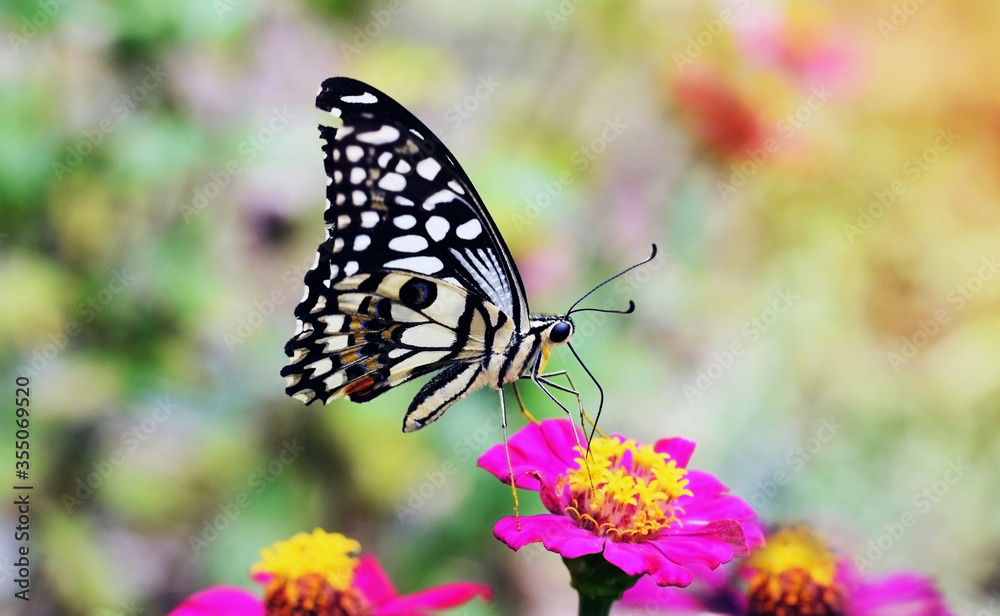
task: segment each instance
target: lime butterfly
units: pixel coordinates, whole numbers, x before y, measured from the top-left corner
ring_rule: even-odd
[[[282,371],[288,394],[308,404],[343,397],[362,403],[419,376],[437,372],[416,395],[404,416],[403,431],[415,431],[434,421],[459,400],[485,385],[499,390],[505,427],[503,385],[529,378],[568,413],[547,387],[579,396],[574,387],[559,386],[550,379],[565,372],[546,374],[542,371],[553,347],[568,344],[574,332],[573,308],[561,315],[530,315],[523,284],[510,253],[471,181],[447,148],[420,120],[378,89],[351,78],[337,77],[324,80],[315,105],[344,121],[338,129],[320,125],[327,177],[326,240],[320,245],[315,264],[305,275],[305,295],[296,309],[297,331],[284,349],[290,360]]]

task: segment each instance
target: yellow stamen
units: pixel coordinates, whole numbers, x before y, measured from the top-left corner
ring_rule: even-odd
[[[748,615],[753,616],[761,614],[843,614],[843,591],[835,581],[836,571],[836,556],[807,528],[797,527],[779,530],[768,538],[766,545],[754,552],[747,561],[747,566],[755,572],[748,586]]]
[[[351,585],[358,560],[360,543],[337,533],[329,533],[317,528],[312,534],[300,533],[285,541],[280,541],[261,551],[261,561],[252,566],[251,573],[266,573],[274,576],[267,586],[265,603],[267,615],[320,614],[344,614],[360,616],[369,612],[364,599]]]
[[[745,563],[759,573],[779,573],[794,569],[800,569],[806,571],[812,579],[821,584],[828,585],[832,583],[836,570],[836,557],[818,537],[805,527],[792,527],[779,530],[768,537],[766,545],[755,551]]]
[[[632,440],[621,441],[617,438],[595,437],[590,444],[589,453],[585,454],[582,448],[577,448],[582,457],[576,459],[578,468],[559,478],[556,491],[564,494],[568,491],[568,501],[563,510],[576,520],[580,526],[618,541],[635,541],[648,537],[677,522],[675,501],[682,495],[693,495],[687,488],[686,470],[680,468],[664,454],[656,452],[652,446],[638,444]]]

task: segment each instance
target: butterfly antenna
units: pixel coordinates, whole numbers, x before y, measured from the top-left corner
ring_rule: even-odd
[[[624,309],[607,309],[590,307],[580,308],[574,310],[570,310],[568,314],[574,312],[596,312],[614,314],[631,314],[635,309],[635,304],[630,299],[628,308]]]
[[[657,253],[657,247],[655,243],[652,246],[652,251],[649,257],[629,267],[605,280],[586,293],[573,304],[567,312],[567,315],[573,313],[576,306],[593,293],[605,285],[635,269],[653,260]],[[594,309],[581,309],[577,311],[591,310],[603,312],[616,312],[624,314],[630,313],[634,308],[634,304],[630,301],[630,308],[624,311],[618,311]]]

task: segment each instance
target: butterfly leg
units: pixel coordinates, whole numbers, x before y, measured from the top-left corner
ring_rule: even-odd
[[[599,435],[605,436],[597,427],[595,422],[586,411],[583,404],[581,395],[577,389],[568,371],[564,370],[539,375],[539,380],[553,388],[573,395],[577,400],[579,413],[581,418],[581,426],[584,422],[588,425]],[[568,387],[564,387],[552,382],[552,379],[560,376],[565,377],[568,383]]]
[[[507,462],[511,488],[514,504],[515,520],[518,531],[521,530],[519,518],[519,502],[508,445],[507,426],[507,418],[504,391],[501,386],[499,393],[501,412],[501,423],[503,438],[503,444]]]
[[[540,423],[527,409],[522,397],[517,387],[517,381],[513,381],[512,383],[516,398],[518,402],[522,415],[529,421],[533,423]]]
[[[559,401],[549,389],[550,388],[569,393],[576,398],[582,426],[584,421],[585,413],[583,408],[582,397],[569,380],[571,387],[566,387],[552,381],[549,377],[564,375],[569,379],[569,375],[564,371],[545,374],[540,374],[539,365],[536,361],[527,375],[522,375],[522,378],[528,378],[537,386],[558,406],[564,411],[569,418],[573,418],[573,413],[560,401]],[[577,447],[581,445],[577,437]],[[575,429],[574,437],[578,436]]]
[[[582,428],[586,435],[585,421],[591,424],[596,431],[596,426],[586,414],[580,394],[567,371],[564,370],[540,375],[536,370],[527,376],[567,413],[567,417],[573,418],[570,410],[556,399],[547,387],[573,395],[576,399]],[[576,445],[581,451],[586,451],[586,459],[589,460],[590,440],[593,435],[592,431],[586,442],[588,446],[584,449],[580,443],[577,431],[573,429]],[[568,387],[556,383],[550,379],[560,376],[564,376],[568,382]],[[590,476],[591,485],[593,489],[593,480]],[[588,462],[588,477],[590,472]]]
[[[548,390],[551,388],[563,392],[568,393],[576,398],[578,409],[578,413],[583,427],[585,421],[593,426],[593,423],[587,415],[584,408],[581,396],[567,371],[563,370],[557,372],[541,374],[534,372],[530,372],[520,378],[529,379],[537,386],[556,404],[571,418],[574,414]],[[558,384],[551,380],[553,377],[565,376],[569,384],[569,387]]]

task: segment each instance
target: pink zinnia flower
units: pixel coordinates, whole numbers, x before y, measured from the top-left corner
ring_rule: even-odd
[[[486,600],[491,599],[491,589],[486,586],[465,582],[446,584],[409,595],[400,596],[375,558],[369,555],[358,556],[360,544],[337,533],[328,533],[317,528],[312,534],[301,533],[262,551],[262,560],[251,569],[254,579],[266,586],[264,600],[241,588],[221,586],[209,588],[189,597],[168,616],[290,616],[296,614],[311,614],[317,616],[426,616],[428,610],[446,609],[460,605],[478,596]]]
[[[516,487],[537,491],[549,514],[502,519],[495,525],[494,535],[515,550],[527,544],[541,541],[545,548],[570,560],[594,555],[631,576],[650,575],[657,585],[687,586],[694,577],[687,565],[701,564],[711,568],[749,553],[749,549],[762,543],[762,533],[750,522],[756,515],[746,502],[727,493],[727,488],[709,473],[685,468],[696,444],[680,438],[663,439],[650,447],[618,435],[594,437],[584,464],[583,434],[569,419],[552,420],[527,425],[509,440],[510,459]],[[489,449],[479,460],[479,465],[509,484],[508,464],[502,445]]]
[[[782,528],[768,536],[766,545],[758,549],[729,578],[715,578],[688,595],[680,591],[669,594],[660,593],[653,585],[640,583],[625,593],[621,606],[641,606],[645,614],[662,613],[701,613],[706,611],[737,616],[786,613],[835,614],[846,616],[952,616],[930,579],[911,573],[896,573],[873,579],[864,579],[849,560],[834,553],[807,527]]]

